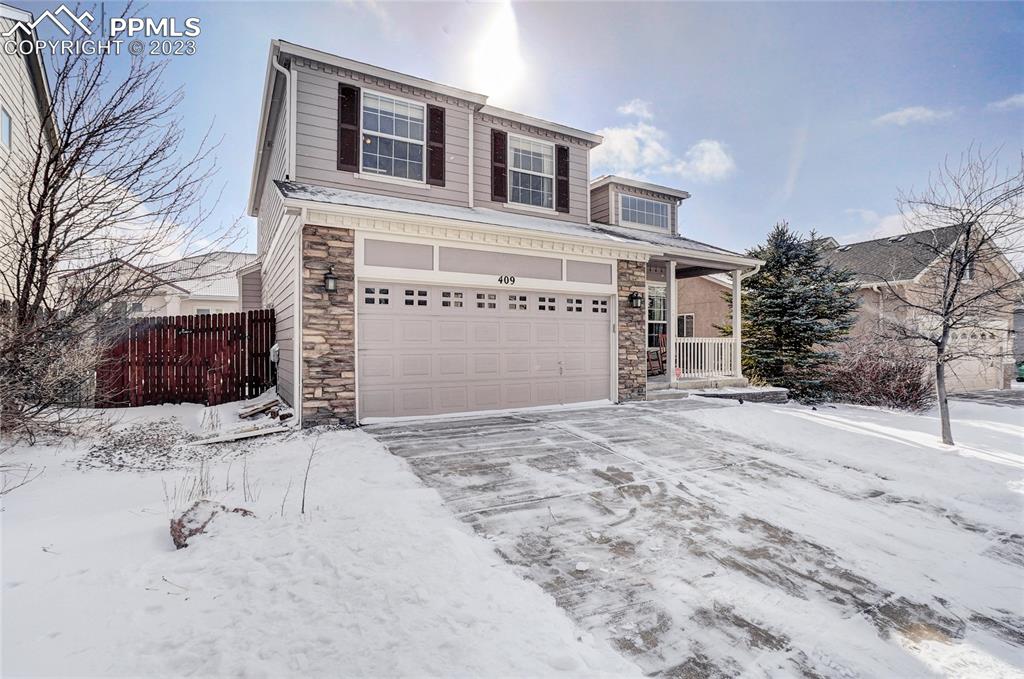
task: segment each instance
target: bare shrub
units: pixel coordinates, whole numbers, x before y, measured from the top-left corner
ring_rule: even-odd
[[[838,348],[838,360],[829,367],[825,382],[827,391],[833,400],[850,403],[906,410],[917,412],[929,408],[935,401],[934,379],[929,370],[931,363],[927,357],[910,347],[880,335],[868,335],[849,340]]]

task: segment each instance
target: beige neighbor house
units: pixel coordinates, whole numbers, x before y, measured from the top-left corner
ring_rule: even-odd
[[[155,287],[146,298],[130,302],[127,311],[134,316],[204,315],[236,312],[260,307],[241,307],[239,293],[241,281],[240,273],[255,263],[257,256],[253,253],[218,251],[175,260],[150,267],[148,271],[154,278]]]
[[[0,303],[10,298],[13,281],[6,279],[6,274],[16,270],[17,252],[11,230],[17,227],[12,224],[19,195],[19,182],[27,175],[40,140],[45,144],[53,144],[56,139],[56,131],[49,117],[47,126],[43,130],[43,121],[50,105],[50,98],[45,69],[38,53],[33,50],[26,55],[20,46],[36,39],[35,32],[27,28],[33,19],[31,13],[0,3]]]
[[[678,312],[677,335],[681,337],[712,338],[723,337],[719,328],[731,325],[731,305],[726,301],[724,294],[731,289],[731,280],[726,275],[714,274],[695,278],[678,281]]]
[[[427,415],[585,402],[644,400],[647,393],[646,351],[651,333],[665,334],[670,364],[687,350],[686,339],[676,337],[675,288],[666,281],[718,272],[738,278],[760,262],[676,234],[677,208],[684,191],[611,177],[590,183],[590,151],[603,141],[598,135],[488,105],[485,96],[278,40],[270,47],[248,209],[257,218],[259,266],[242,274],[242,303],[274,308],[277,321],[279,394],[297,410],[304,426],[333,423],[352,425],[369,418]],[[672,381],[738,379],[739,334],[701,358],[699,376],[681,370]]]
[[[906,324],[929,323],[919,310],[909,309],[892,293],[893,288],[904,298],[916,303],[940,274],[940,268],[947,257],[935,257],[936,250],[948,251],[960,240],[962,226],[949,227],[903,234],[839,246],[833,239],[826,254],[827,260],[833,265],[853,272],[860,296],[860,305],[857,320],[851,332],[853,336],[875,334],[887,323]],[[1005,310],[978,320],[976,327],[955,332],[952,338],[951,351],[962,355],[948,364],[947,387],[951,393],[991,389],[1008,389],[1014,374],[1013,350],[1013,303],[1007,303]],[[999,286],[1021,278],[1012,265],[1001,253],[994,253],[972,271],[965,282],[967,295],[972,286],[990,285],[995,281]]]

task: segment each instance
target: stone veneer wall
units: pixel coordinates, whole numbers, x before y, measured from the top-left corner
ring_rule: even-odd
[[[302,423],[304,427],[320,425],[356,425],[355,341],[354,236],[353,230],[305,224],[302,235],[302,358]],[[338,279],[336,293],[328,294],[324,289],[323,278],[331,265]]]
[[[629,307],[629,297],[632,292],[638,292],[643,296],[646,304],[646,263],[620,260],[617,267],[618,283],[618,401],[646,400],[646,308],[634,309]]]

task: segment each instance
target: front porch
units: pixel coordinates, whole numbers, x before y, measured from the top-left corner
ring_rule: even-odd
[[[647,303],[648,394],[668,390],[737,387],[746,387],[748,383],[741,373],[742,336],[740,319],[741,297],[740,285],[744,270],[732,268],[725,262],[698,261],[675,257],[653,260],[648,264]],[[717,335],[717,328],[730,328],[731,336]],[[724,298],[731,291],[731,304]]]

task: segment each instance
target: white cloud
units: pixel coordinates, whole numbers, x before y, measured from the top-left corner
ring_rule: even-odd
[[[990,103],[987,106],[988,109],[998,111],[1005,111],[1019,109],[1024,109],[1024,93],[1020,93],[999,101]]]
[[[644,180],[660,175],[670,175],[689,180],[706,181],[720,180],[730,175],[735,169],[735,162],[722,142],[711,139],[703,139],[690,146],[680,157],[668,147],[668,134],[648,120],[652,117],[647,103],[637,108],[638,99],[619,106],[619,111],[642,119],[628,125],[606,128],[597,131],[604,137],[604,142],[592,151],[591,160],[596,171]]]
[[[617,109],[618,113],[637,117],[643,119],[652,119],[653,115],[650,102],[637,98],[635,98],[621,105]]]
[[[907,228],[902,215],[898,213],[882,215],[875,211],[868,209],[852,208],[844,211],[848,215],[856,217],[859,226],[856,231],[839,236],[838,240],[843,243],[857,242],[906,233]]]
[[[949,110],[938,110],[920,106],[911,106],[887,113],[873,120],[876,124],[905,126],[917,123],[929,123],[952,118],[953,112]]]

